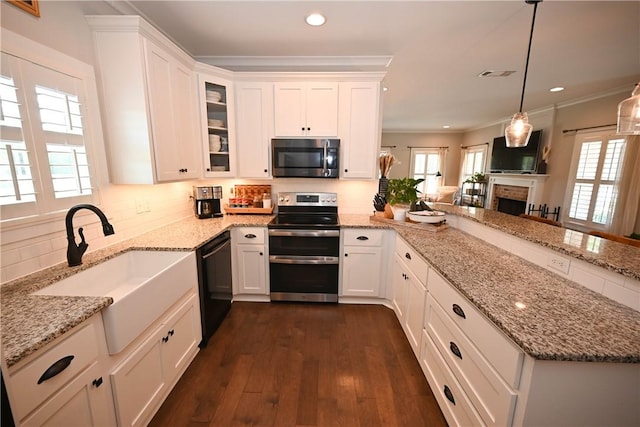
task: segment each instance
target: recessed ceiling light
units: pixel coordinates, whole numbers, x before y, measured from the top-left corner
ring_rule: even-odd
[[[445,129],[448,129],[452,126],[448,125],[443,125],[444,130]]]
[[[564,87],[563,87],[557,86],[559,87],[554,87],[550,89],[550,92],[560,92],[564,90]]]
[[[306,23],[312,26],[319,26],[323,25],[326,21],[325,17],[322,14],[318,13],[312,13],[305,18]]]
[[[388,87],[384,86],[383,88],[383,92],[386,92],[390,89]]]

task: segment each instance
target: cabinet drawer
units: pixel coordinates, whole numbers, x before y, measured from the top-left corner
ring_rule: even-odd
[[[436,348],[435,344],[427,334],[423,332],[421,356],[421,364],[426,377],[445,417],[449,426],[484,426],[486,425],[476,411]]]
[[[381,246],[383,239],[384,235],[384,231],[377,230],[357,229],[345,229],[343,237],[343,244],[346,246]]]
[[[440,305],[448,316],[460,329],[502,377],[511,388],[518,388],[521,367],[523,362],[523,352],[500,331],[465,298],[438,274],[432,270],[429,276],[428,289],[431,295]]]
[[[429,307],[426,328],[427,332],[471,401],[487,425],[502,426],[511,424],[511,420],[517,397],[501,379],[499,375],[453,322],[439,305],[432,297],[428,295],[427,299]]]
[[[235,236],[235,244],[265,244],[265,228],[257,227],[240,227],[234,229]]]
[[[421,282],[426,283],[428,267],[427,263],[418,255],[416,251],[411,248],[404,240],[397,236],[396,241],[396,252],[404,262],[411,270]]]
[[[14,399],[11,403],[14,416],[18,421],[39,405],[55,392],[61,388],[97,360],[99,352],[98,348],[97,335],[96,325],[96,321],[88,321],[79,326],[78,330],[51,348],[45,350],[43,354],[14,373],[10,375]],[[58,362],[60,368],[65,364],[62,360],[68,356],[72,356],[68,366],[54,376],[45,380],[41,378],[48,369]]]

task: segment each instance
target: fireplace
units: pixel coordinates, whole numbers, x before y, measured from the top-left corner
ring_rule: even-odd
[[[490,209],[502,211],[515,215],[522,213],[526,213],[527,206],[541,204],[544,190],[544,182],[549,175],[527,174],[491,174],[489,180],[489,186],[487,194],[487,202],[486,207]],[[498,207],[500,199],[507,199],[501,203]]]
[[[521,214],[526,212],[526,201],[510,199],[509,198],[497,197],[497,210],[501,212],[517,216]]]

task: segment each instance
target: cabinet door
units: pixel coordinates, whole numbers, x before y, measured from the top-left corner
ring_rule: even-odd
[[[406,282],[409,280],[408,271],[397,254],[394,257],[393,277],[392,282],[393,289],[392,296],[392,304],[400,323],[404,325],[404,320],[406,316],[409,289]]]
[[[119,426],[133,426],[144,425],[154,411],[157,400],[161,397],[165,384],[163,373],[162,353],[161,346],[162,342],[156,332],[118,367],[111,373],[111,378],[115,400],[117,417]]]
[[[269,178],[269,158],[270,140],[273,133],[273,85],[266,83],[247,83],[236,85],[237,109],[237,124],[236,128],[238,161],[238,178]]]
[[[165,382],[170,385],[177,379],[190,361],[191,361],[201,339],[198,298],[194,294],[178,311],[166,324],[163,330],[164,334],[161,339],[162,345],[162,352],[163,370],[165,378]]]
[[[145,40],[145,56],[147,63],[147,80],[151,127],[153,141],[156,175],[157,181],[170,181],[183,179],[194,178],[198,176],[198,166],[194,159],[197,155],[197,142],[194,131],[194,104],[192,94],[194,89],[191,71],[182,66],[169,54],[149,40]]]
[[[237,292],[240,294],[254,294],[267,295],[266,280],[266,263],[267,258],[265,254],[265,249],[264,245],[246,245],[236,245],[236,262],[238,273],[238,283]]]
[[[295,83],[276,83],[274,86],[274,131],[276,136],[287,137],[303,136],[307,134],[306,125],[305,88],[305,84]]]
[[[424,323],[424,314],[426,299],[426,288],[418,279],[414,274],[408,271],[409,280],[406,280],[408,289],[406,294],[408,294],[404,322],[403,326],[408,339],[415,354],[418,358],[421,347],[422,332]]]
[[[340,83],[340,101],[339,105],[340,115],[340,128],[339,135],[341,142],[341,178],[373,179],[377,177],[377,159],[380,146],[381,131],[380,126],[380,109],[379,105],[380,91],[379,83],[374,82],[354,83]]]
[[[236,149],[235,131],[234,94],[232,82],[206,73],[200,73],[198,79],[200,98],[201,135],[200,133],[204,163],[204,176],[209,177],[233,177],[236,171],[235,159]]]
[[[338,134],[338,83],[309,83],[306,92],[306,127],[308,136],[325,137],[336,137]]]
[[[382,266],[382,249],[378,247],[354,246],[347,246],[344,248],[343,269],[343,287],[342,294],[346,296],[376,297],[380,297],[380,289]]]

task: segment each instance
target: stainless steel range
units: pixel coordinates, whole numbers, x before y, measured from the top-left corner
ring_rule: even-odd
[[[324,193],[310,192],[300,193],[289,192],[278,194],[277,206],[278,210],[276,217],[268,224],[271,301],[338,302],[339,254],[339,223],[336,193]]]

